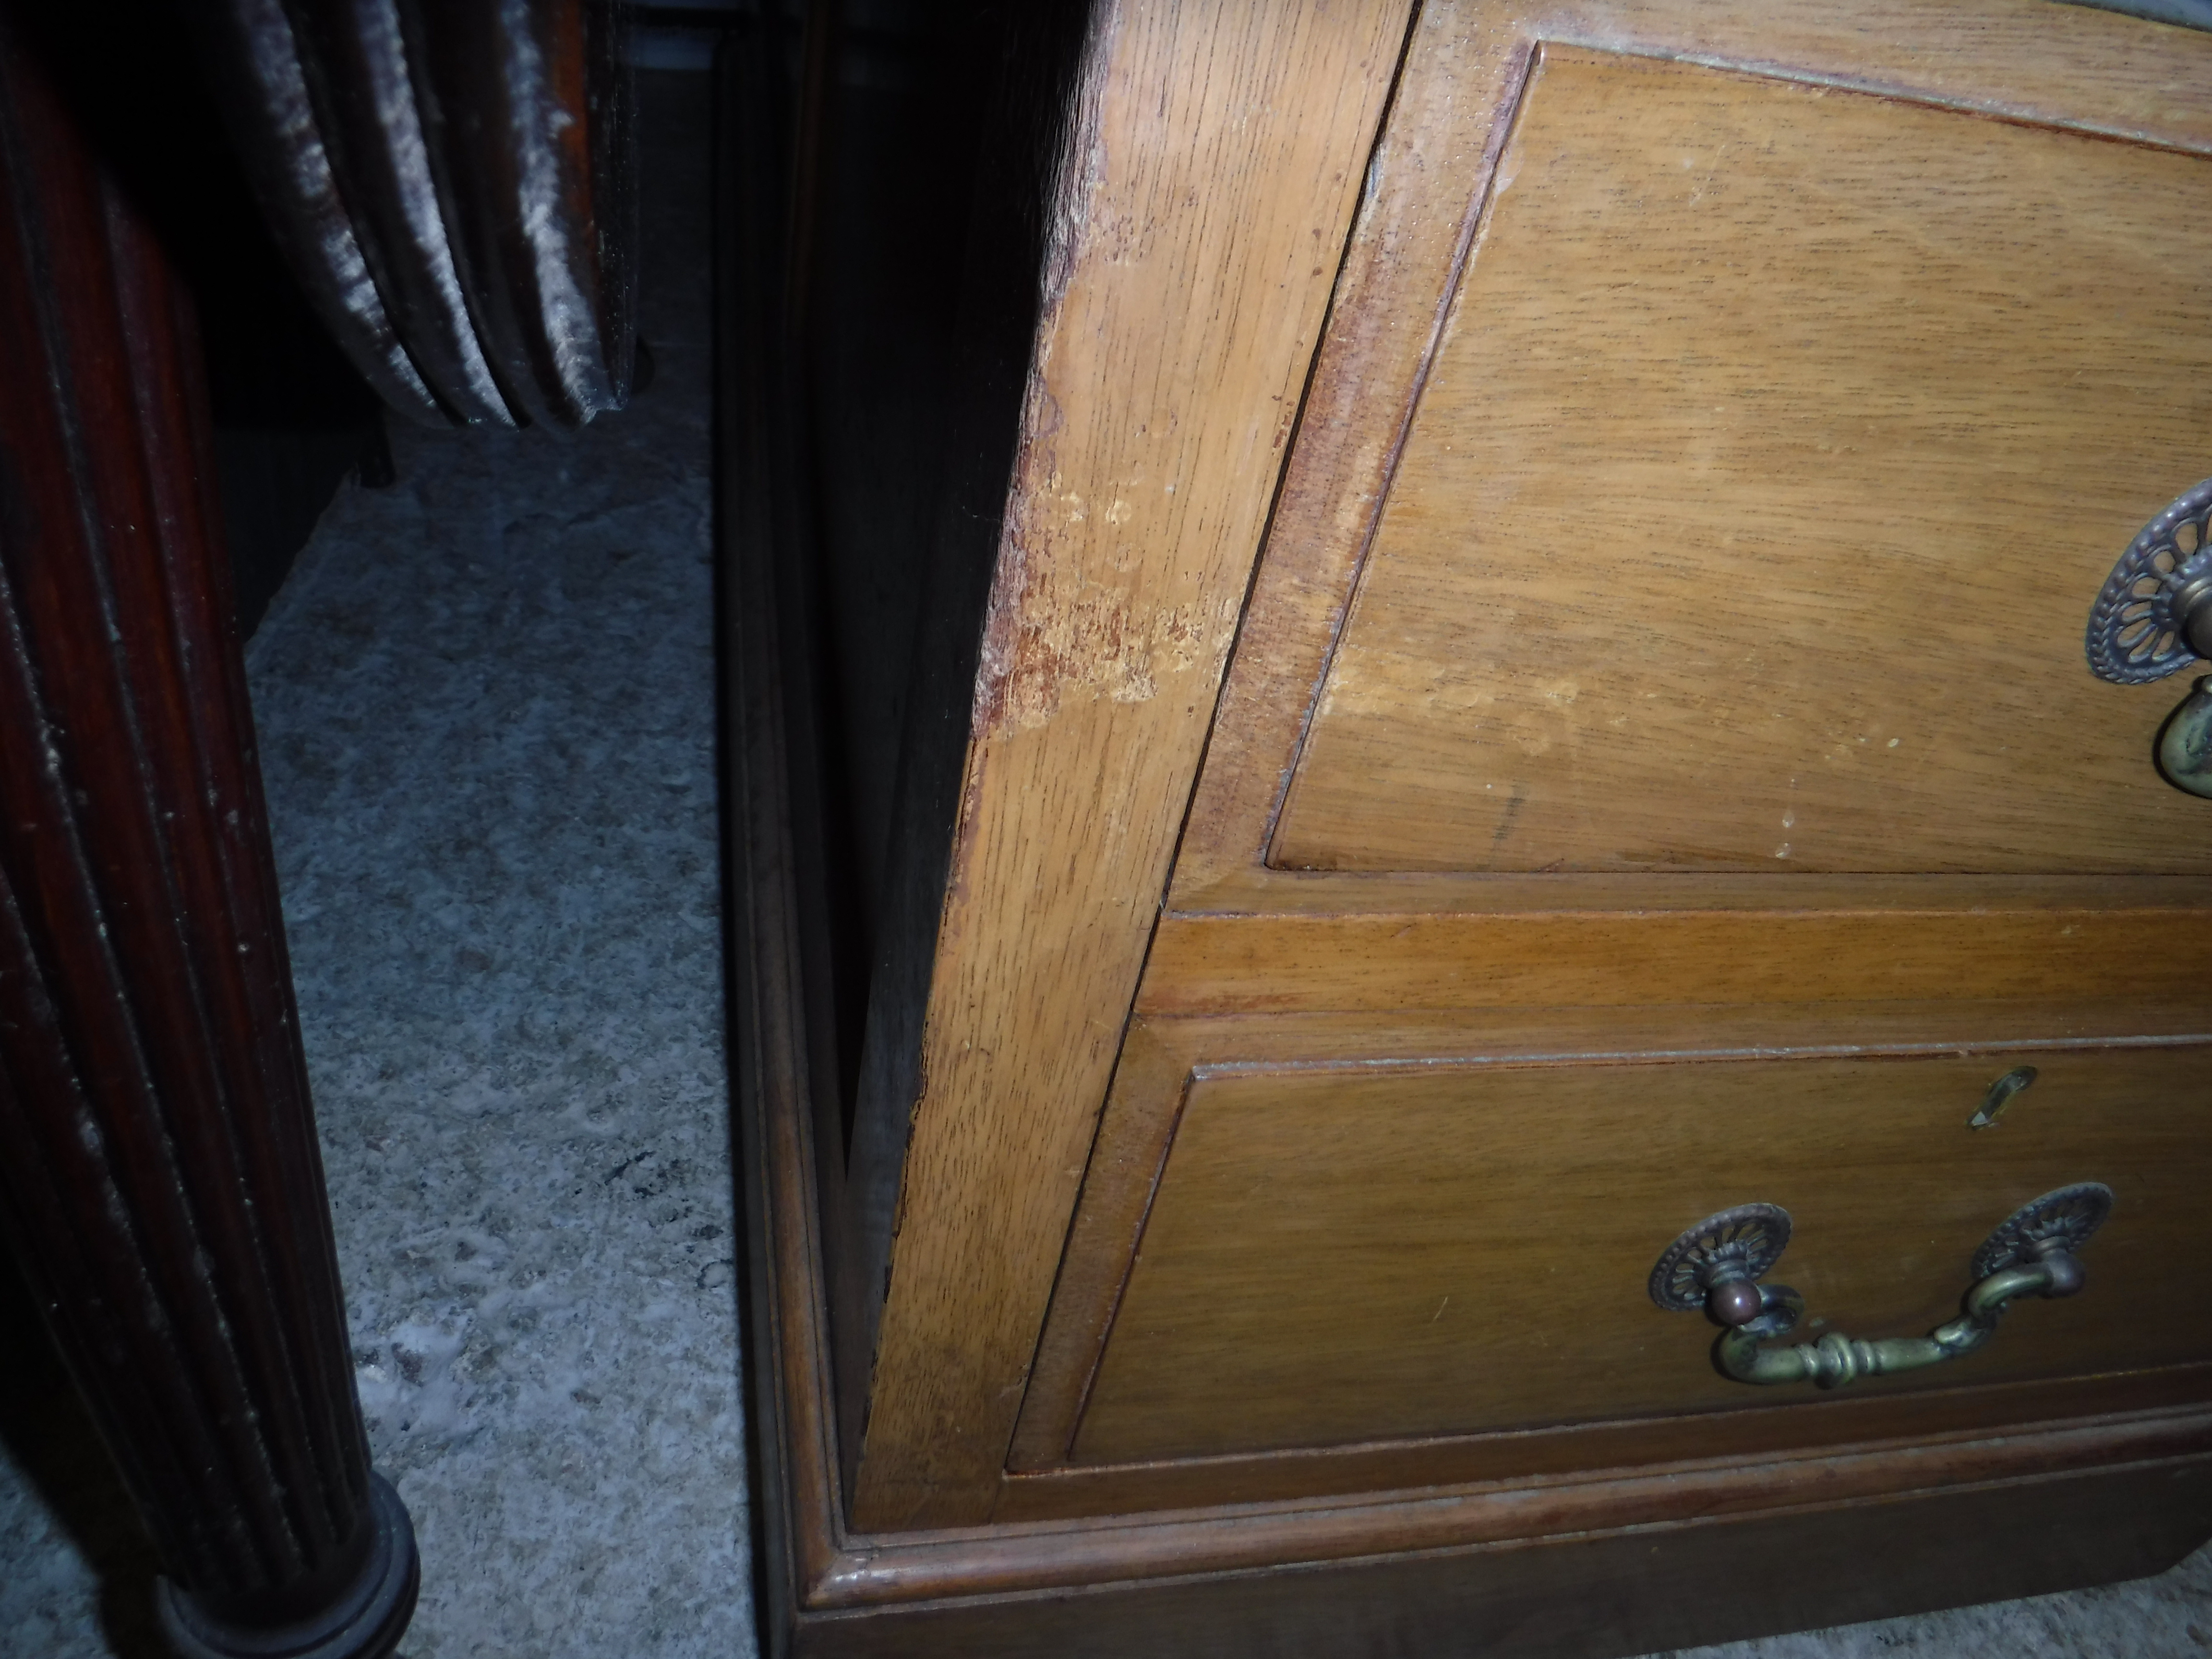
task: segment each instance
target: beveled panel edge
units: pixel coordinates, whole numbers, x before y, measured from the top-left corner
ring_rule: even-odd
[[[2204,878],[2190,875],[1978,875],[1934,873],[1634,872],[1312,872],[1255,866],[1248,878],[1224,881],[1165,912],[1180,920],[1289,915],[1340,917],[1394,915],[1752,911],[1775,914],[1875,909],[1922,913],[2078,909],[2194,910],[2203,905]]]
[[[2047,1005],[1996,1002],[1931,1007],[1927,1002],[1762,1008],[1661,1006],[1627,1011],[1569,1007],[1494,1013],[1232,1014],[1134,1018],[1083,1188],[1006,1464],[1009,1479],[1115,1469],[1133,1489],[1180,1488],[1204,1476],[1174,1473],[1217,1465],[1242,1471],[1283,1455],[1371,1461],[1383,1443],[1121,1464],[1079,1464],[1073,1451],[1185,1107],[1196,1084],[1215,1078],[1304,1075],[1327,1071],[1425,1073],[1439,1070],[1901,1058],[2212,1045],[2212,1008],[2186,1001],[2153,1006],[2130,1001]],[[1392,1446],[1449,1443],[1478,1462],[1486,1449],[1572,1435],[1605,1424],[1395,1440]],[[1641,1431],[1645,1419],[1615,1426]]]
[[[1713,0],[1562,0],[1520,9],[1497,0],[1439,0],[1424,8],[1376,154],[1234,647],[1168,892],[1171,913],[1411,910],[1477,904],[1476,883],[1514,909],[1548,902],[1519,884],[1588,882],[1582,875],[1507,878],[1278,871],[1266,860],[1383,503],[1534,55],[1548,44],[1823,86],[2194,154],[2212,155],[2212,114],[2192,93],[2212,65],[2212,39],[2122,15],[2038,0],[1868,0],[1715,3]],[[1426,212],[1431,168],[1473,155],[1465,208],[1457,216]],[[1966,907],[1986,882],[2075,881],[2080,878],[1942,877]],[[1688,896],[1669,885],[1639,902],[1670,905]],[[1706,901],[1730,906],[1753,902],[1723,887]],[[1401,315],[1431,319],[1427,330],[1393,328]],[[1646,884],[1729,878],[1634,875]],[[1460,76],[1445,65],[1457,53],[1472,66]],[[1972,97],[1958,90],[1965,76],[1984,91]],[[1549,903],[1589,902],[1570,890]]]
[[[1173,1028],[1139,1018],[1131,1019],[1089,1160],[1006,1458],[1009,1470],[1056,1466],[1067,1460],[1164,1166],[1194,1074],[1192,1054]]]

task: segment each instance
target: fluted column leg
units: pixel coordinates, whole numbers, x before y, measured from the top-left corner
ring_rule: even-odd
[[[170,1640],[185,1654],[362,1659],[390,1652],[412,1613],[417,1578],[412,1532],[395,1493],[371,1472],[356,1389],[213,489],[205,403],[189,307],[160,249],[94,161],[0,13],[0,1224],[138,1504],[168,1573],[156,1597]]]

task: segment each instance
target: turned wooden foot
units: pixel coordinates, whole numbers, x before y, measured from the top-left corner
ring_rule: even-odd
[[[413,1611],[418,1569],[406,1511],[368,1464],[302,1056],[209,458],[205,404],[189,306],[159,246],[100,167],[0,13],[0,1225],[137,1502],[167,1572],[156,1599],[168,1637],[182,1654],[362,1659],[391,1652]]]

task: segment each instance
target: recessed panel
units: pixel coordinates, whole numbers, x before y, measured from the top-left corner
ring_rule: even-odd
[[[2212,1279],[2181,1270],[2202,1229],[2212,1056],[2202,1046],[1856,1058],[1405,1066],[1213,1075],[1192,1083],[1074,1442],[1076,1461],[1114,1462],[1758,1408],[1814,1409],[1827,1395],[1809,1386],[1756,1388],[1717,1375],[1705,1318],[1655,1308],[1646,1279],[1668,1243],[1711,1212],[1753,1201],[1782,1206],[1796,1233],[1770,1277],[1805,1294],[1804,1338],[1919,1336],[1959,1313],[1978,1245],[2020,1205],[2069,1183],[2100,1181],[2118,1195],[2113,1217],[2081,1253],[2088,1283],[2072,1300],[2014,1306],[1984,1350],[1936,1369],[1854,1384],[1855,1395],[2102,1374],[2212,1358]],[[1988,1127],[1968,1127],[1998,1079],[2026,1065],[2038,1073]]]
[[[1941,107],[1656,60],[1547,48],[1525,94],[1276,830],[1271,863],[1345,872],[1697,870],[2032,873],[2212,871],[2212,804],[2179,794],[2153,769],[2154,736],[2189,679],[2124,689],[2091,678],[2081,630],[2105,574],[2141,526],[2212,469],[2212,167],[2201,157]]]

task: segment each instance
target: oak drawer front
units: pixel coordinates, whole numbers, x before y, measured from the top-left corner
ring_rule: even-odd
[[[2081,665],[2081,628],[2106,570],[2137,528],[2209,471],[2199,434],[2212,414],[2212,165],[2202,158],[1778,80],[1582,50],[1549,49],[1533,71],[1275,837],[1272,861],[1291,869],[1821,869],[1825,872],[2201,872],[2212,866],[2204,806],[2158,781],[2147,750],[2178,689],[2103,686]]]
[[[2020,1305],[1983,1351],[1927,1372],[1859,1382],[1853,1395],[2123,1372],[2212,1359],[2212,1279],[2176,1267],[2200,1250],[2211,1160],[2212,1044],[1840,1058],[1370,1066],[1319,1070],[1206,1067],[1190,1078],[1073,1443],[1074,1462],[1120,1462],[1699,1413],[1818,1408],[1814,1389],[1756,1389],[1722,1378],[1709,1356],[1715,1329],[1698,1316],[1659,1311],[1645,1292],[1653,1262],[1674,1236],[1713,1212],[1753,1200],[1782,1206],[1795,1218],[1795,1240],[1770,1278],[1804,1293],[1810,1338],[1830,1328],[1856,1337],[1919,1335],[1958,1314],[1976,1247],[2018,1206],[2057,1187],[2097,1180],[2117,1195],[2114,1217],[2083,1253],[2089,1285],[2074,1300]],[[2026,1065],[2039,1074],[1991,1129],[1967,1128],[1995,1079]]]
[[[2200,872],[2212,868],[2206,806],[2164,785],[2149,763],[2152,738],[2181,685],[2106,686],[2083,666],[2082,626],[2108,568],[2140,526],[2204,473],[2212,393],[2212,165],[2204,157],[1893,99],[1582,47],[1546,46],[1532,68],[1269,849],[1277,869],[1346,872]]]

